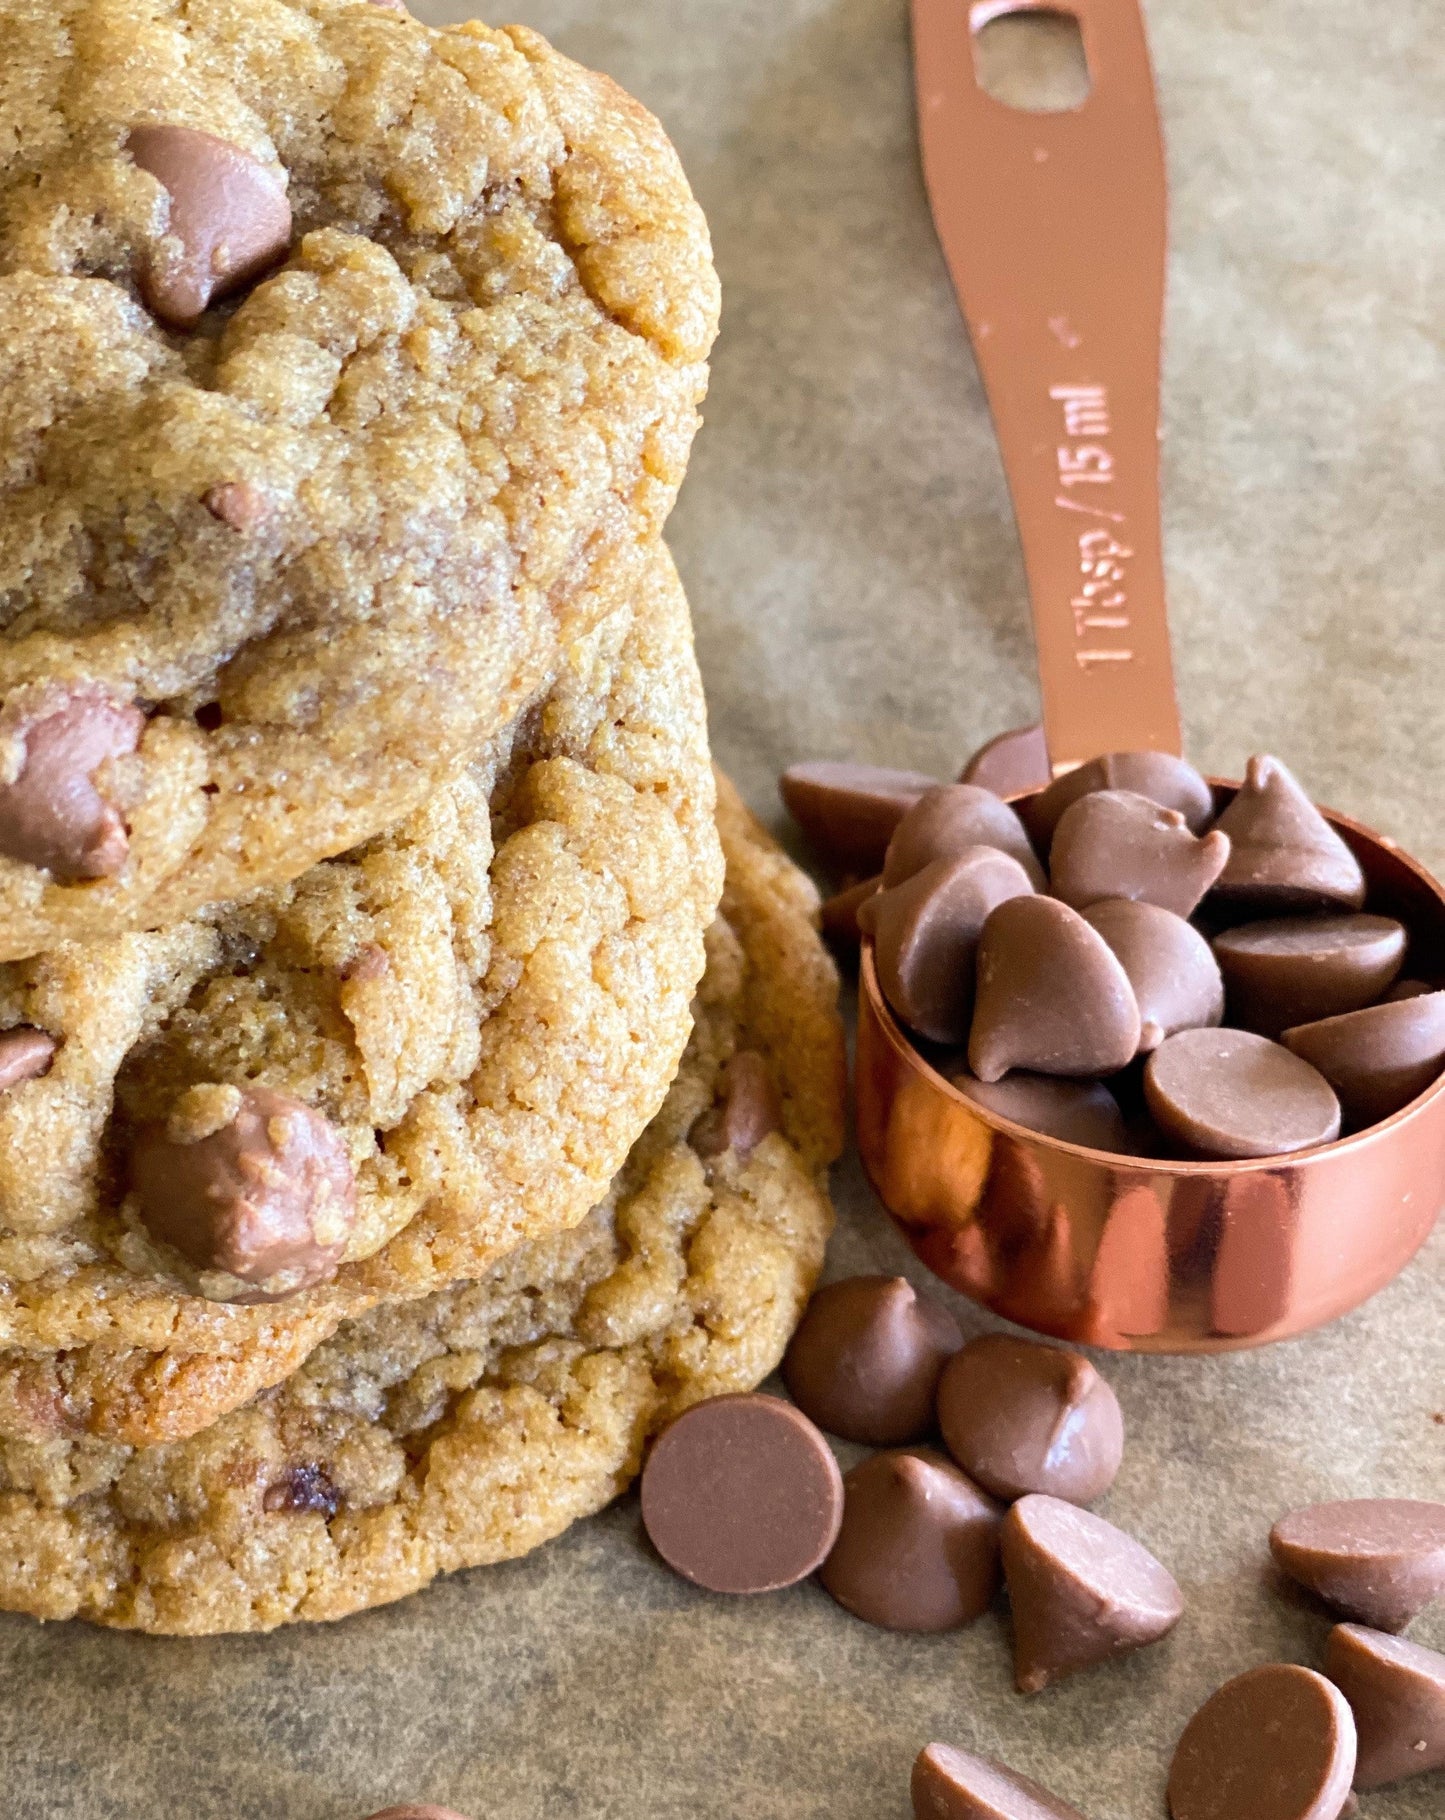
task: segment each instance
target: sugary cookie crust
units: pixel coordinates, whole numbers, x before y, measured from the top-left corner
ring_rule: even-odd
[[[262,884],[279,882],[399,821],[496,734],[552,671],[586,565],[657,533],[682,479],[717,319],[717,290],[705,225],[662,128],[612,83],[568,63],[531,32],[466,24],[439,31],[366,0],[0,0],[6,55],[0,74],[0,699],[23,704],[35,689],[99,688],[148,712],[138,752],[108,760],[97,777],[129,825],[129,858],[119,875],[67,885],[42,868],[0,855],[0,958],[24,956],[76,936],[158,926]],[[132,127],[160,121],[223,138],[287,185],[295,225],[285,265],[184,332],[164,327],[144,305],[141,276],[169,221],[167,192],[126,150]]]
[[[606,1200],[578,1229],[512,1253],[482,1282],[454,1286],[420,1302],[382,1307],[342,1328],[290,1379],[186,1442],[139,1450],[92,1440],[0,1443],[0,1605],[47,1618],[79,1616],[119,1627],[196,1634],[337,1617],[408,1594],[440,1573],[523,1554],[608,1502],[635,1476],[647,1437],[698,1398],[754,1386],[775,1366],[817,1276],[832,1218],[823,1172],[842,1145],[842,1046],[834,972],[811,927],[817,897],[723,786],[719,816],[730,869],[724,911],[711,931],[689,1048],[663,1108],[633,1149]],[[761,1052],[780,1091],[783,1125],[744,1160],[732,1152],[705,1163],[687,1137],[717,1095],[722,1064],[741,1047]]]

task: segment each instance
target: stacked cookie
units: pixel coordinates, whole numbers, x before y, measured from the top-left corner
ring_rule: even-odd
[[[0,104],[0,488],[0,1606],[171,1631],[258,1628],[395,1598],[443,1569],[528,1548],[625,1483],[650,1428],[693,1397],[756,1381],[774,1364],[819,1265],[829,1212],[817,1180],[839,1143],[838,1030],[808,890],[731,801],[722,816],[730,879],[724,905],[715,795],[685,599],[660,537],[694,431],[718,301],[704,224],[661,128],[624,95],[522,30],[431,29],[371,0],[0,1],[11,49]]]

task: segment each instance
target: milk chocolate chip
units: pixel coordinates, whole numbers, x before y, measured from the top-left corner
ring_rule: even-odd
[[[1355,1011],[1378,1000],[1397,976],[1405,954],[1406,931],[1399,922],[1383,916],[1354,914],[1268,919],[1227,930],[1215,939],[1215,952],[1225,982],[1231,1022],[1275,1038],[1286,1028]]]
[[[1334,1628],[1326,1644],[1325,1673],[1349,1701],[1357,1729],[1356,1788],[1369,1788],[1445,1767],[1445,1655],[1378,1631],[1347,1624]]]
[[[975,1338],[949,1361],[938,1384],[938,1420],[949,1452],[970,1476],[993,1495],[1010,1501],[1035,1492],[1083,1505],[1103,1495],[1117,1476],[1123,1453],[1124,1429],[1121,1409],[1110,1385],[1083,1355],[1041,1343],[997,1334]]]
[[[268,516],[269,507],[265,495],[249,482],[227,482],[208,489],[201,502],[213,516],[237,532],[248,533],[258,528]]]
[[[430,1804],[404,1804],[384,1809],[370,1816],[368,1820],[468,1820],[467,1816],[462,1815],[455,1810]],[[376,5],[393,5],[395,0],[373,0]]]
[[[988,917],[978,944],[976,1001],[969,1039],[968,1062],[975,1077],[993,1083],[1014,1067],[1063,1076],[1100,1076],[1122,1069],[1137,1052],[1141,1030],[1138,1006],[1125,971],[1105,941],[1077,912],[1054,899],[1030,896],[1003,903]]]
[[[1222,873],[1230,851],[1229,837],[1216,830],[1197,838],[1178,811],[1162,808],[1142,795],[1120,790],[1091,792],[1069,808],[1059,821],[1050,850],[1050,885],[1055,895],[1080,911],[1103,899],[1121,898],[1156,904],[1183,917],[1188,917]]]
[[[1264,754],[1249,759],[1245,781],[1217,824],[1232,842],[1230,857],[1216,888],[1215,901],[1230,910],[1287,913],[1291,911],[1334,908],[1359,909],[1365,898],[1365,880],[1354,854],[1311,802],[1289,770],[1276,758]]]
[[[974,1102],[1033,1131],[1087,1148],[1126,1155],[1132,1148],[1123,1116],[1110,1091],[1099,1083],[1015,1071],[994,1083],[982,1082],[964,1070],[950,1075],[953,1086]]]
[[[1119,959],[1133,987],[1141,1018],[1140,1052],[1152,1052],[1164,1039],[1180,1030],[1218,1026],[1224,1014],[1225,994],[1219,964],[1205,939],[1182,917],[1151,903],[1113,899],[1094,904],[1083,914]]]
[[[959,781],[984,787],[1004,798],[1045,789],[1051,781],[1051,768],[1042,725],[1034,725],[1009,730],[988,741],[971,756],[960,774]]]
[[[830,897],[823,902],[819,913],[821,930],[825,939],[840,957],[855,960],[860,946],[863,932],[859,922],[859,916],[863,903],[878,891],[880,882],[877,877],[871,877]]]
[[[0,1093],[25,1081],[41,1077],[48,1071],[57,1048],[57,1042],[47,1033],[30,1025],[19,1025],[0,1033]]]
[[[1143,796],[1163,808],[1180,812],[1191,830],[1201,834],[1214,817],[1212,790],[1199,772],[1180,759],[1163,753],[1114,753],[1092,761],[1064,774],[1038,795],[1018,805],[1021,818],[1039,850],[1047,853],[1064,812],[1082,797],[1097,791],[1127,791]]]
[[[724,1066],[719,1082],[720,1102],[696,1120],[689,1139],[698,1156],[708,1159],[732,1152],[745,1161],[766,1137],[780,1128],[781,1119],[776,1090],[765,1059],[754,1050],[738,1050]]]
[[[872,934],[879,985],[888,1004],[901,1019],[922,1036],[941,1043],[961,1043],[968,1036],[975,990],[975,960],[985,922],[1000,903],[1032,893],[1029,877],[1017,861],[991,847],[974,846],[952,858],[938,859],[897,885],[867,900],[859,912],[860,927]]]
[[[1329,1142],[1340,1134],[1340,1103],[1323,1075],[1282,1046],[1252,1032],[1222,1029],[1183,1031],[1167,1039],[1150,1057],[1143,1078],[1149,1111],[1164,1134],[1197,1156],[1226,1159],[1276,1156]]]
[[[1393,1633],[1402,1629],[1420,1610],[1445,1593],[1445,1503],[1418,1500],[1368,1499],[1324,1503],[1298,1510],[1277,1521],[1270,1535],[1270,1548],[1280,1569],[1346,1616],[1375,1629]]]
[[[874,1446],[897,1445],[920,1439],[932,1431],[935,1393],[945,1362],[962,1346],[962,1333],[950,1312],[933,1298],[918,1293],[904,1277],[858,1276],[825,1286],[814,1295],[783,1360],[782,1374],[790,1394],[808,1417],[839,1438]]]
[[[717,1397],[694,1405],[667,1428],[653,1447],[641,1480],[643,1522],[658,1553],[673,1570],[699,1586],[718,1593],[753,1594],[781,1589],[804,1579],[821,1565],[837,1538],[843,1510],[843,1479],[825,1439],[801,1411],[778,1399],[757,1393]]]
[[[838,1538],[819,1575],[825,1588],[847,1610],[869,1623],[893,1630],[935,1632],[957,1628],[973,1621],[988,1608],[998,1584],[1001,1510],[946,1458],[930,1450],[884,1452],[871,1456],[844,1477],[844,1515]]]
[[[842,761],[811,761],[790,767],[780,778],[779,789],[784,803],[823,860],[840,872],[871,874],[880,871],[890,838],[901,819],[925,791],[936,786],[938,780],[930,775]]]
[[[342,1137],[326,1118],[290,1095],[259,1086],[245,1088],[205,1086],[183,1093],[167,1123],[142,1129],[132,1153],[131,1170],[141,1220],[155,1239],[172,1246],[199,1269],[224,1271],[250,1284],[275,1284],[274,1293],[290,1294],[328,1280],[335,1274],[355,1221],[355,1179]]]
[[[1182,1593],[1171,1575],[1141,1544],[1094,1514],[1051,1496],[1028,1495],[1012,1507],[1003,1523],[1002,1552],[1015,1628],[1015,1679],[1020,1692],[1037,1693],[1056,1680],[1162,1639],[1178,1622],[1183,1610]]]
[[[1397,1000],[1284,1031],[1282,1040],[1289,1049],[1319,1070],[1338,1095],[1346,1118],[1356,1127],[1365,1127],[1392,1116],[1429,1087],[1445,1069],[1445,991]]]
[[[936,1742],[926,1747],[914,1764],[911,1781],[911,1796],[915,1820],[1085,1820],[1081,1814],[1032,1780],[991,1759],[978,1757]]]
[[[92,777],[104,762],[135,751],[145,720],[134,705],[118,703],[98,688],[78,688],[56,696],[54,704],[29,713],[20,706],[0,713],[0,737],[7,761],[0,773],[0,854],[49,870],[60,884],[110,876],[122,870],[128,853],[128,836],[120,812],[98,792]]]
[[[1337,1820],[1349,1795],[1356,1757],[1354,1723],[1346,1700],[1324,1677],[1296,1665],[1272,1664],[1245,1673],[1224,1684],[1191,1719],[1178,1744],[1169,1775],[1168,1798],[1172,1820]]]
[[[1037,892],[1045,889],[1045,875],[1017,813],[988,790],[965,784],[947,784],[926,791],[900,821],[888,845],[882,877],[884,887],[896,885],[938,859],[955,857],[973,846],[998,848],[1020,864]]]
[[[132,128],[126,145],[136,164],[163,184],[169,196],[167,242],[154,252],[141,281],[147,304],[163,321],[178,327],[192,327],[213,301],[235,290],[283,259],[289,246],[292,226],[291,208],[281,181],[264,164],[240,148],[206,133],[178,125],[151,125]]]

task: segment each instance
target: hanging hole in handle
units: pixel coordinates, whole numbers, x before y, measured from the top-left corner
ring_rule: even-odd
[[[1037,113],[1069,112],[1078,108],[1089,98],[1091,79],[1081,26],[1075,14],[1062,9],[1003,1],[1002,5],[990,2],[973,7],[970,19],[975,75],[980,86],[992,99],[1018,110]]]

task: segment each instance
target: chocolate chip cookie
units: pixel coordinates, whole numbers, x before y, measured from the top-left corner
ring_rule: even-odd
[[[439,31],[367,0],[0,0],[0,742],[0,959],[25,957],[68,939],[157,927],[301,871],[393,825],[462,769],[552,673],[592,567],[641,551],[666,516],[685,467],[717,319],[717,289],[704,222],[658,123],[607,80],[572,65],[531,32],[466,23]]]
[[[834,972],[811,928],[817,897],[723,786],[720,819],[729,871],[722,913],[712,929],[687,1052],[663,1108],[636,1144],[603,1203],[576,1229],[515,1251],[486,1277],[349,1321],[287,1381],[183,1443],[147,1450],[83,1439],[0,1443],[0,1606],[159,1632],[261,1631],[292,1620],[332,1618],[406,1595],[442,1572],[523,1554],[609,1501],[637,1473],[646,1438],[697,1399],[756,1385],[777,1362],[817,1275],[832,1217],[822,1173],[842,1144],[842,1046]]]

